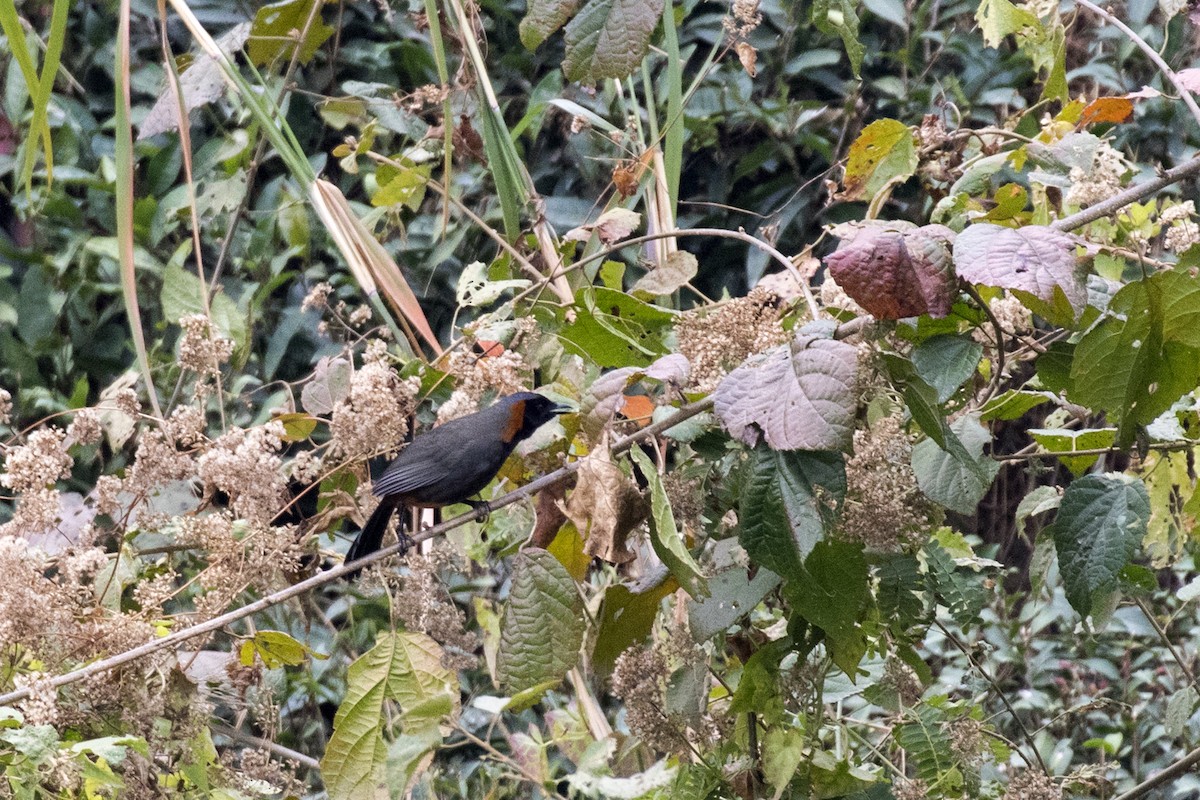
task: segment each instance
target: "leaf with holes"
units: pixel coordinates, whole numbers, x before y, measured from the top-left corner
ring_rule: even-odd
[[[857,350],[851,345],[810,333],[803,328],[790,345],[781,345],[745,362],[723,379],[716,389],[714,410],[724,427],[732,436],[753,447],[762,437],[769,447],[778,450],[846,450],[851,444],[857,403],[854,388],[857,372]]]
[[[851,298],[878,319],[899,319],[927,314],[936,317],[947,317],[958,292],[951,256],[951,249],[955,236],[953,231],[941,225],[930,225],[910,230],[891,225],[871,225],[855,229],[854,235],[841,241],[837,250],[824,258],[829,273]]]
[[[952,247],[956,271],[960,277],[972,283],[1011,290],[1034,312],[1057,324],[1070,325],[1083,313],[1088,301],[1086,278],[1075,255],[1076,241],[1073,236],[1045,226],[1027,226],[1017,229],[979,222],[958,234]]]
[[[1068,601],[1081,616],[1086,618],[1094,608],[1102,607],[1119,588],[1119,577],[1146,533],[1150,517],[1149,497],[1145,486],[1140,479],[1117,473],[1090,474],[1073,482],[1064,493],[1055,522],[1051,528]]]
[[[538,685],[560,681],[577,662],[584,628],[581,617],[581,602],[575,582],[562,564],[548,551],[528,547],[515,559],[510,597],[503,616],[497,671],[500,683],[513,694]]]
[[[1068,395],[1073,401],[1097,411],[1107,411],[1119,421],[1118,443],[1124,447],[1133,442],[1137,427],[1147,425],[1168,409],[1182,395],[1195,387],[1200,374],[1200,354],[1190,343],[1195,335],[1185,323],[1192,318],[1189,307],[1200,299],[1200,294],[1188,294],[1176,299],[1166,291],[1171,285],[1153,279],[1135,282],[1124,287],[1113,298],[1108,311],[1109,316],[1085,334],[1075,349],[1071,367]]]

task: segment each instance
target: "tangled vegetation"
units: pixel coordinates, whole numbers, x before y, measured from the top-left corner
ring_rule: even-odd
[[[1200,224],[1194,202],[1200,132],[1197,36],[1186,4],[901,0],[589,0],[227,3],[210,0],[101,4],[0,1],[0,705],[0,798],[264,797],[943,798],[1191,797],[1200,792],[1195,543],[1200,405]],[[342,556],[374,506],[369,470],[418,432],[531,388],[575,409],[524,441],[487,491],[491,514],[456,506],[422,518],[411,553],[394,544],[350,567]]]

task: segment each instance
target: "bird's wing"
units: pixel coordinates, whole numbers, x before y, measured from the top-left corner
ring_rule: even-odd
[[[373,482],[372,493],[381,497],[391,495],[411,493],[422,489],[439,480],[441,470],[434,464],[415,459],[409,462],[395,461]]]

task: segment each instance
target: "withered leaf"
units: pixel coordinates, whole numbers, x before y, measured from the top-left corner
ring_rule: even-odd
[[[565,513],[585,537],[584,553],[592,557],[597,557],[614,564],[626,563],[634,558],[634,554],[627,546],[628,533],[645,518],[648,510],[646,500],[633,482],[614,461],[610,450],[608,434],[605,430],[593,451],[582,461],[578,474],[577,485],[566,504]]]

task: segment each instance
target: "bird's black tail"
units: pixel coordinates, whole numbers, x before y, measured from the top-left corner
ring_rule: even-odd
[[[403,502],[398,498],[391,498],[385,497],[380,502],[363,527],[348,551],[345,558],[345,564],[357,560],[377,551],[381,548],[384,535],[394,511],[404,508]],[[352,579],[358,575],[359,571],[347,574],[347,578]],[[404,536],[403,530],[400,535]]]

